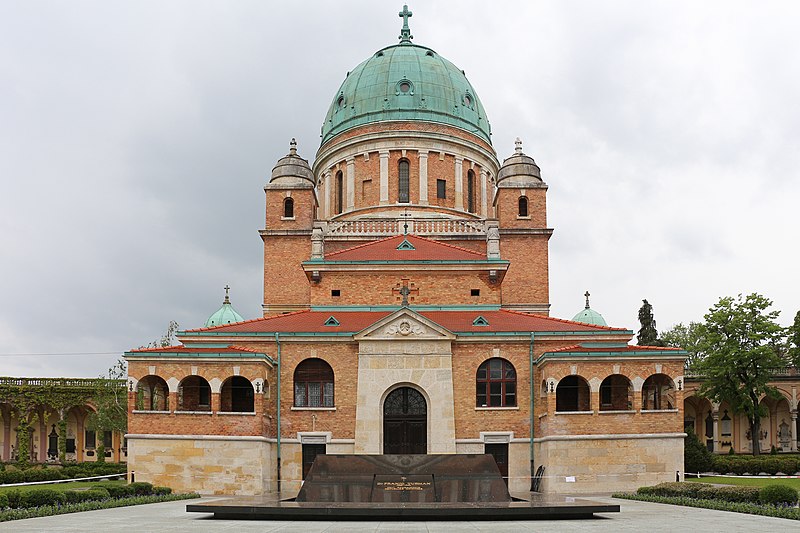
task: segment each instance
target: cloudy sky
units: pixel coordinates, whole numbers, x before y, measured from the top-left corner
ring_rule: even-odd
[[[260,314],[264,185],[276,160],[287,152],[289,138],[296,136],[302,156],[313,160],[325,112],[346,72],[378,49],[398,41],[401,2],[129,1],[0,1],[0,313],[0,376],[97,376],[126,350],[159,338],[171,319],[185,328],[200,326],[222,301],[224,285],[231,284],[234,306],[249,319]],[[493,128],[493,142],[501,160],[512,153],[514,137],[521,137],[549,185],[549,224],[555,229],[550,255],[552,315],[569,319],[582,308],[585,289],[611,325],[635,328],[642,297],[653,303],[659,328],[700,318],[720,296],[758,291],[772,299],[786,324],[800,307],[798,215],[800,154],[800,4],[795,2],[597,1],[505,2],[425,0],[410,4],[414,42],[430,46],[464,70],[483,101]]]

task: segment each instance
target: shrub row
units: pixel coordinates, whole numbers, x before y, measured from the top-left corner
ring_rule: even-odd
[[[49,481],[107,475],[118,474],[125,474],[127,471],[127,465],[120,463],[82,463],[79,465],[71,465],[60,468],[42,468],[19,470],[10,470],[0,471],[0,484],[6,484],[41,481]]]
[[[62,492],[51,488],[15,489],[0,493],[0,509],[5,508],[20,509],[44,506],[55,506],[92,501],[100,501],[110,499],[122,499],[141,496],[163,496],[171,494],[171,489],[167,487],[155,487],[149,483],[139,482],[126,485],[122,485],[110,483],[100,483],[87,490],[68,490]]]
[[[26,509],[7,509],[0,511],[0,522],[12,520],[31,518],[94,510],[128,506],[186,499],[199,498],[199,494],[193,493],[187,494],[168,494],[144,496],[137,496],[121,499],[108,499],[100,501],[85,501],[77,503],[67,503],[63,505],[48,505]]]
[[[779,473],[790,475],[800,472],[800,456],[765,456],[761,457],[728,455],[723,457],[718,455],[713,457],[712,462],[712,471],[724,474],[733,473],[739,475],[747,473],[754,475],[765,473],[772,475]]]
[[[679,483],[671,482],[649,487],[642,487],[637,490],[637,494],[664,497],[677,497],[721,501],[735,503],[745,503],[783,505],[794,505],[798,500],[798,491],[790,486],[777,484],[768,485],[762,488],[745,486],[718,486],[701,483]]]
[[[612,497],[624,499],[661,503],[735,512],[789,519],[800,520],[800,509],[792,507],[759,504],[748,502],[734,502],[700,499],[678,496],[663,496],[647,494],[614,493]]]

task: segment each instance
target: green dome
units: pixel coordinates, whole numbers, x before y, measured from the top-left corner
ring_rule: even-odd
[[[579,322],[593,325],[602,326],[608,326],[601,314],[595,311],[590,308],[585,308],[573,317],[572,321]]]
[[[572,320],[578,322],[599,326],[608,326],[602,315],[590,308],[589,300],[590,294],[587,290],[584,295],[586,300],[585,303],[585,308],[575,315]]]
[[[484,108],[462,70],[429,48],[412,44],[409,40],[403,40],[400,44],[381,49],[349,73],[334,97],[322,127],[322,144],[338,134],[355,127],[371,123],[395,120],[420,120],[451,125],[473,133],[491,144],[490,127]]]
[[[226,295],[222,305],[218,310],[209,317],[205,323],[205,327],[211,327],[244,321],[243,317],[234,310],[232,306],[227,292],[228,288],[226,286]]]

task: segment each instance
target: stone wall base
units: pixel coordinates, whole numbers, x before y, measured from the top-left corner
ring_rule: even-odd
[[[548,493],[574,494],[603,493],[619,491],[635,491],[638,487],[676,480],[676,472],[683,473],[683,434],[656,434],[652,435],[588,435],[549,437],[535,442],[536,464],[546,466],[541,491]]]

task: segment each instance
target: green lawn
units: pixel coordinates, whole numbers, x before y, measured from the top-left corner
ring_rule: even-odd
[[[787,485],[800,491],[800,478],[794,478],[772,479],[767,477],[761,478],[728,477],[716,476],[696,478],[691,478],[687,476],[684,481],[691,482],[695,482],[732,485],[762,487],[768,485],[776,484]]]
[[[31,485],[27,486],[9,487],[0,486],[0,493],[6,492],[10,490],[19,489],[23,491],[40,488],[48,488],[62,491],[80,489],[86,489],[98,484],[101,481],[81,481],[77,482],[54,483]],[[123,480],[107,481],[103,481],[103,483],[109,483],[121,485],[127,484],[127,480],[121,479]]]

